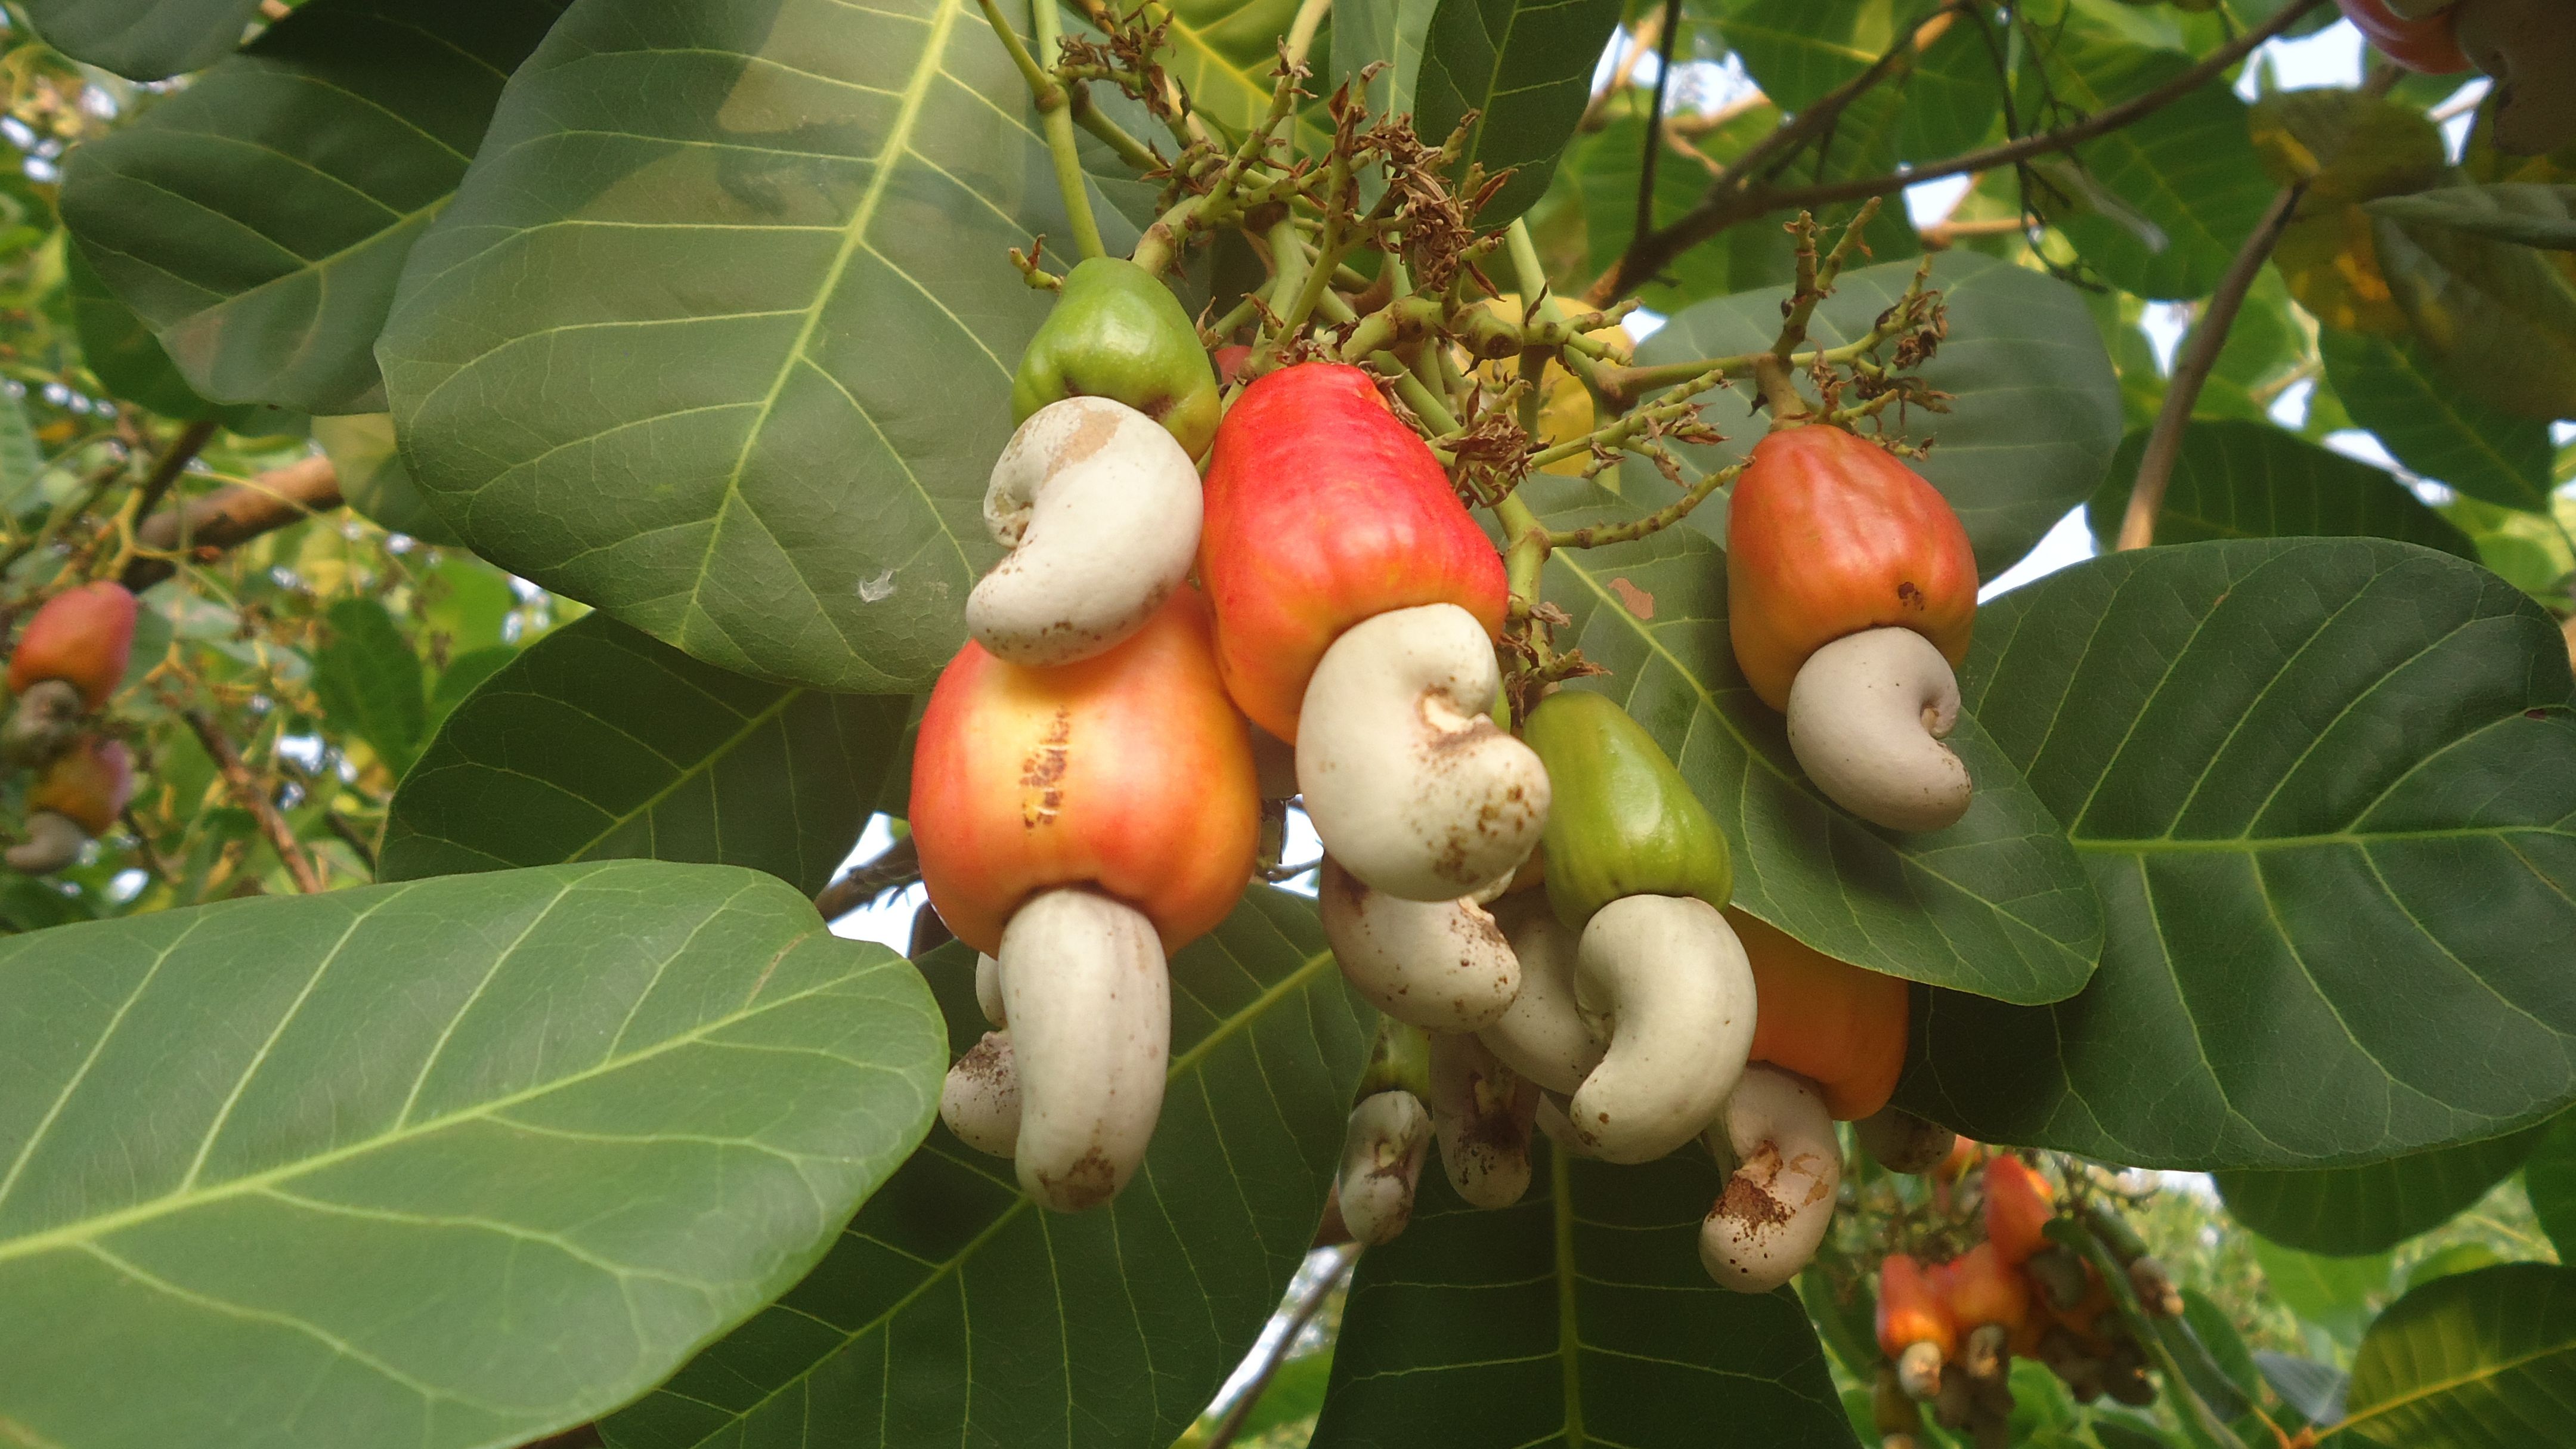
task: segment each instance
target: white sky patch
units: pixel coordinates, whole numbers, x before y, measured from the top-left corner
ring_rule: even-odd
[[[2080,505],[2066,513],[2025,557],[1980,589],[1980,603],[2056,571],[2094,557],[2098,551],[2086,520],[2086,510]]]

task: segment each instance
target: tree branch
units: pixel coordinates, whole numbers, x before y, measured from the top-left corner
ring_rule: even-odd
[[[826,922],[834,921],[892,889],[907,887],[921,879],[917,848],[909,836],[834,880],[814,898],[814,905]]]
[[[1662,15],[1662,30],[1659,65],[1646,122],[1632,235],[1644,235],[1652,230],[1657,167],[1664,140],[1663,117],[1679,31],[1681,0],[1667,0]]]
[[[315,455],[241,483],[227,486],[145,520],[135,533],[139,554],[127,563],[120,581],[137,594],[176,574],[178,563],[171,556],[184,546],[192,557],[207,558],[270,531],[340,506],[343,502],[336,470],[327,456]]]
[[[2295,211],[2306,185],[2302,183],[2282,189],[2242,247],[2183,345],[2141,458],[2115,547],[2123,551],[2150,545],[2182,438],[2198,396],[2212,370],[2247,293]]]
[[[1693,210],[1653,233],[1636,238],[1618,262],[1592,285],[1587,294],[1593,305],[1604,305],[1638,289],[1686,250],[1738,222],[1775,211],[1813,208],[1832,203],[1893,194],[1925,181],[2012,165],[2037,155],[2066,150],[2138,120],[2198,88],[2328,0],[2293,0],[2267,22],[2251,29],[2161,85],[2068,126],[1896,173],[1786,188],[1753,188],[1746,183],[1754,172],[1823,126],[1808,119],[1829,106],[1846,106],[1912,52],[1911,36],[1865,73],[1778,128],[1729,170]]]
[[[298,888],[302,893],[318,893],[324,889],[320,876],[268,794],[250,774],[239,753],[204,710],[191,707],[181,714],[215,763],[236,801],[255,817]]]

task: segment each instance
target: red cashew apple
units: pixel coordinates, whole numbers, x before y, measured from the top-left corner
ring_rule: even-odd
[[[1293,744],[1307,684],[1328,647],[1349,627],[1391,610],[1446,602],[1466,609],[1491,637],[1500,637],[1507,586],[1500,557],[1460,501],[1427,444],[1388,410],[1366,372],[1339,364],[1303,363],[1266,374],[1247,387],[1219,427],[1208,467],[1198,565],[1216,617],[1220,670],[1236,702],[1260,727]]]
[[[2470,69],[2470,61],[2454,35],[2455,17],[2449,9],[2415,19],[2399,14],[2384,0],[2336,0],[2342,12],[2376,49],[2405,68],[2424,73],[2447,74]]]
[[[1751,963],[1757,998],[1757,1022],[1750,1058],[1794,1071],[1816,1084],[1832,1117],[1849,1122],[1869,1117],[1885,1106],[1903,1069],[1910,1017],[1909,991],[1904,980],[1848,964],[1813,949],[1769,924],[1731,908],[1725,913]]]
[[[2053,1192],[2043,1177],[2017,1157],[2005,1153],[1990,1160],[1983,1171],[1984,1217],[1987,1237],[2004,1263],[2017,1268],[2048,1244],[2043,1230],[2054,1214]]]
[[[27,795],[26,838],[4,852],[7,865],[30,874],[43,874],[73,863],[89,839],[105,833],[116,821],[132,794],[131,758],[124,743],[91,734],[81,738],[47,765]]]
[[[1938,1390],[1941,1366],[1957,1352],[1957,1327],[1936,1275],[1907,1254],[1892,1254],[1882,1262],[1875,1323],[1879,1347],[1896,1368],[1904,1390],[1913,1398],[1929,1400]]]
[[[121,682],[128,665],[137,612],[136,596],[115,581],[96,581],[61,593],[48,600],[33,617],[10,660],[6,681],[12,694],[22,694],[31,686],[49,679],[73,684],[89,709],[101,707]]]

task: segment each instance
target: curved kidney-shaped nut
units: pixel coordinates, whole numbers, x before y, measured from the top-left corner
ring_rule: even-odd
[[[1819,1092],[1793,1074],[1758,1064],[1747,1069],[1727,1102],[1722,1120],[1708,1131],[1712,1151],[1737,1164],[1702,1227],[1699,1242],[1703,1264],[1719,1286],[1747,1293],[1767,1292],[1787,1282],[1812,1259],[1830,1223],[1841,1173],[1841,1157],[1832,1119]]]
[[[21,766],[40,766],[60,755],[73,739],[87,708],[77,688],[69,681],[51,679],[35,682],[19,693],[4,725],[0,725],[0,759]]]
[[[1413,1092],[1397,1089],[1373,1094],[1355,1107],[1349,1118],[1337,1186],[1338,1205],[1345,1226],[1357,1242],[1373,1245],[1388,1242],[1403,1232],[1412,1214],[1418,1180],[1432,1134],[1432,1118]]]
[[[1567,1114],[1566,1099],[1559,1093],[1542,1091],[1534,1114],[1534,1123],[1540,1133],[1548,1138],[1557,1150],[1579,1157],[1598,1160],[1598,1154],[1577,1135]]]
[[[1954,671],[1936,647],[1911,629],[1886,627],[1848,635],[1817,650],[1798,671],[1786,709],[1790,747],[1813,782],[1831,800],[1864,820],[1899,831],[1933,831],[1952,825],[1968,810],[1973,788],[1966,766],[1940,741],[1956,724],[1960,699]]]
[[[1167,966],[1155,929],[1140,911],[1079,887],[1042,892],[1015,912],[1005,929],[998,961],[1023,1104],[1014,1156],[1019,1182],[1042,1206],[1075,1212],[1109,1201],[1122,1188],[1144,1156],[1159,1114],[1168,1063],[1170,1008]]]
[[[1854,1125],[1860,1144],[1875,1162],[1890,1171],[1907,1174],[1924,1174],[1945,1161],[1958,1144],[1955,1132],[1895,1106],[1889,1106],[1872,1115],[1857,1120]]]
[[[1748,959],[1717,908],[1695,898],[1640,895],[1613,901],[1596,913],[1581,935],[1575,980],[1582,1009],[1609,1022],[1610,1042],[1602,1059],[1572,1096],[1568,1115],[1582,1140],[1609,1162],[1636,1163],[1661,1158],[1708,1126],[1744,1071],[1755,1025],[1756,993]]]
[[[1461,1198],[1478,1208],[1499,1209],[1519,1201],[1531,1178],[1530,1148],[1532,1129],[1540,1098],[1539,1088],[1504,1065],[1471,1034],[1436,1034],[1431,1038],[1429,1076],[1430,1106],[1448,1179]]]
[[[1498,1018],[1478,1032],[1480,1040],[1503,1063],[1549,1092],[1567,1094],[1576,1090],[1601,1059],[1605,1042],[1594,1034],[1578,1006],[1574,977],[1579,937],[1557,919],[1544,892],[1531,891],[1504,898],[1493,913],[1515,955],[1520,974],[1519,989]]]
[[[1412,901],[1447,901],[1467,894],[1513,870],[1537,843],[1546,820],[1550,788],[1536,753],[1496,726],[1488,715],[1501,684],[1492,643],[1473,615],[1455,605],[1435,604],[1388,611],[1350,628],[1327,649],[1304,694],[1297,744],[1297,776],[1307,811],[1326,851],[1375,889]]]
[[[1434,902],[1407,901],[1372,889],[1327,857],[1318,882],[1322,925],[1345,977],[1375,1006],[1401,1022],[1440,1032],[1473,1031],[1492,1022],[1510,1005],[1519,987],[1519,968],[1509,945],[1489,914],[1469,899]]]
[[[1066,398],[1038,410],[1017,430],[993,469],[984,504],[987,526],[1010,551],[976,586],[965,605],[969,631],[991,654],[1014,663],[1040,667],[1065,664],[1104,652],[1139,630],[1186,577],[1197,549],[1202,512],[1201,484],[1191,459],[1159,423],[1125,404],[1088,396]]]
[[[91,838],[78,824],[62,814],[51,811],[34,811],[26,818],[26,838],[0,855],[10,867],[28,874],[47,874],[73,863]]]
[[[940,1118],[961,1141],[975,1150],[999,1157],[1012,1157],[1021,1122],[1021,1096],[1010,1033],[1000,1030],[989,1032],[951,1067],[944,1080],[939,1106]]]
[[[979,1009],[994,1028],[1008,1028],[1007,1013],[1001,985],[1000,962],[991,955],[979,953],[977,959],[975,989]]]

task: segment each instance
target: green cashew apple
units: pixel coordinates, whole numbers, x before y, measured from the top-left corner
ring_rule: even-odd
[[[1102,397],[1132,407],[1161,423],[1194,459],[1207,452],[1222,410],[1215,372],[1190,318],[1172,292],[1152,274],[1124,258],[1092,258],[1079,263],[1064,280],[1058,301],[1023,355],[1011,389],[1015,425],[1049,404],[1074,396]]]
[[[1543,837],[1545,883],[1552,909],[1567,928],[1580,930],[1601,907],[1623,897],[1645,894],[1699,898],[1722,909],[1732,894],[1732,864],[1727,840],[1652,737],[1608,696],[1566,689],[1544,699],[1525,721],[1524,738],[1545,764],[1554,799]]]

